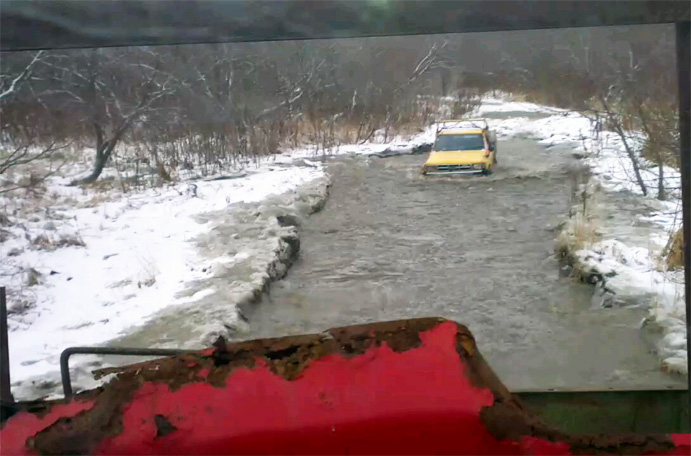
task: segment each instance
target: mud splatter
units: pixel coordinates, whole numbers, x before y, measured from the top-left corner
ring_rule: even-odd
[[[161,438],[166,436],[176,431],[177,429],[165,416],[161,415],[155,415],[154,420],[157,429],[156,438]]]
[[[98,443],[105,438],[112,437],[121,433],[123,428],[122,415],[123,409],[131,400],[136,389],[132,387],[131,381],[113,381],[104,388],[97,397],[93,407],[74,416],[61,418],[48,427],[27,440],[27,447],[41,454],[90,454]]]
[[[274,373],[290,380],[295,379],[313,361],[330,354],[352,356],[384,343],[399,352],[420,346],[419,332],[431,329],[445,320],[432,318],[391,322],[332,329],[327,333],[258,340],[227,344],[222,337],[217,340],[212,351],[176,356],[119,368],[101,369],[96,373],[100,376],[117,372],[117,377],[104,387],[89,394],[95,395],[95,403],[92,409],[79,413],[73,417],[61,419],[28,440],[28,446],[42,454],[91,453],[99,442],[122,432],[122,416],[125,405],[131,401],[137,389],[147,382],[163,383],[175,390],[188,383],[206,381],[215,386],[223,387],[229,375],[238,368],[253,368],[259,360],[265,362]],[[162,437],[175,430],[165,417],[156,416],[157,436]]]
[[[507,440],[520,441],[522,437],[529,436],[551,441],[568,443],[572,454],[629,454],[662,453],[673,450],[675,446],[670,437],[663,435],[653,435],[579,436],[570,435],[545,425],[539,418],[531,415],[514,399],[507,402],[498,401],[492,406],[483,408],[479,416],[489,432],[498,440]]]

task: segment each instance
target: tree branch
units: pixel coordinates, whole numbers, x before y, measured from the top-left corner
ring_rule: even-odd
[[[42,57],[45,51],[38,51],[34,56],[30,63],[26,66],[22,72],[14,78],[7,89],[3,90],[0,94],[0,100],[4,98],[9,96],[17,90],[17,86],[31,74],[32,68]]]

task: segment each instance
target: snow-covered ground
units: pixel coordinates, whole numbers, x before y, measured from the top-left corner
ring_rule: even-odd
[[[597,229],[601,235],[598,241],[575,253],[582,265],[606,277],[606,289],[617,296],[617,300],[631,299],[649,306],[650,315],[642,324],[647,329],[662,332],[658,347],[663,369],[688,374],[683,283],[683,271],[666,271],[661,256],[671,234],[680,227],[680,173],[672,168],[664,167],[665,186],[669,191],[668,200],[660,201],[651,196],[656,194],[658,173],[657,166],[641,158],[641,175],[650,193],[646,198],[635,180],[632,165],[619,136],[612,132],[598,130],[594,122],[581,114],[535,104],[487,98],[478,111],[478,115],[488,112],[523,113],[542,113],[541,117],[519,115],[491,122],[499,135],[537,138],[546,147],[569,146],[574,154],[584,159],[605,195],[623,191],[635,195],[634,204],[628,207],[630,213],[615,217],[609,214],[599,218]],[[637,154],[643,142],[642,134],[630,133],[629,143]],[[651,227],[633,235],[632,228],[639,221],[650,222]],[[644,217],[640,212],[652,212],[652,216]],[[611,205],[603,210],[615,209]]]
[[[308,147],[297,150],[291,151],[282,158],[289,157],[293,159],[304,157],[310,159],[324,155],[328,156],[353,155],[386,157],[390,156],[412,154],[417,152],[422,148],[431,145],[434,141],[436,133],[436,125],[431,125],[419,133],[408,136],[396,136],[387,142],[383,142],[383,132],[379,131],[375,132],[371,141],[361,144],[346,144],[337,146],[324,151],[315,147]]]
[[[70,179],[63,177],[50,177],[42,200],[12,197],[3,199],[2,203],[13,224],[3,227],[6,240],[0,245],[2,284],[8,288],[10,315],[9,320],[12,376],[14,383],[56,369],[59,352],[69,346],[99,344],[119,336],[124,329],[143,324],[148,318],[165,307],[191,303],[213,293],[213,289],[203,289],[191,295],[183,293],[188,284],[204,276],[200,263],[200,253],[193,241],[212,227],[211,221],[201,218],[202,214],[227,208],[239,203],[259,202],[271,195],[289,192],[324,175],[321,165],[281,167],[265,164],[236,179],[212,181],[200,179],[131,194],[113,193],[100,194],[65,185]],[[238,257],[248,252],[236,252]]]

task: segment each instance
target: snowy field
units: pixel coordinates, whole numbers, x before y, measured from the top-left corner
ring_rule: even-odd
[[[65,185],[71,180],[66,177],[49,177],[43,199],[5,198],[1,202],[10,216],[11,225],[3,227],[7,240],[0,245],[2,258],[2,284],[9,290],[11,366],[13,383],[57,368],[59,352],[69,346],[99,344],[119,336],[124,329],[144,323],[146,319],[165,307],[186,304],[201,299],[212,291],[204,289],[190,296],[183,296],[187,284],[203,276],[199,251],[192,241],[209,230],[213,223],[198,217],[202,214],[223,209],[236,204],[261,201],[271,195],[289,192],[303,184],[323,176],[321,165],[280,168],[264,164],[251,170],[242,178],[214,181],[198,179],[136,193],[111,192],[98,194]]]
[[[535,138],[546,147],[568,146],[588,164],[595,179],[607,194],[622,191],[637,195],[637,204],[622,218],[627,219],[625,223],[605,217],[597,228],[602,238],[576,254],[580,261],[590,269],[607,277],[606,288],[619,298],[637,300],[650,307],[650,315],[642,324],[647,330],[660,333],[658,349],[663,369],[688,374],[683,282],[683,271],[666,271],[662,259],[662,252],[671,234],[680,227],[681,196],[680,191],[680,172],[665,166],[665,186],[669,191],[668,200],[660,201],[651,196],[656,194],[658,173],[657,166],[644,159],[640,159],[642,177],[649,191],[648,196],[644,196],[634,177],[632,166],[619,135],[608,131],[598,131],[591,119],[580,114],[524,102],[514,102],[488,97],[478,111],[478,115],[488,112],[543,113],[546,117],[538,118],[516,116],[503,120],[493,120],[492,124],[500,136],[507,136]],[[641,209],[652,211],[652,216],[644,219],[654,226],[642,236],[630,236],[631,226],[635,226]],[[642,146],[642,135],[633,132],[628,142],[637,154]]]

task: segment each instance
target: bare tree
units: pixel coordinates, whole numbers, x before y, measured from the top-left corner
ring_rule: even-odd
[[[657,198],[663,200],[667,198],[667,190],[665,186],[665,165],[679,166],[675,159],[678,148],[678,140],[675,81],[672,72],[666,71],[674,60],[672,50],[662,33],[662,38],[658,37],[646,41],[630,43],[622,51],[623,57],[618,64],[611,63],[610,77],[599,77],[611,80],[606,97],[602,95],[602,90],[598,90],[598,97],[607,115],[607,122],[621,138],[628,156],[632,164],[636,180],[643,193],[648,193],[640,174],[639,155],[651,160],[657,164],[658,171],[657,182]],[[633,151],[630,142],[626,140],[631,131],[641,131],[645,137],[644,145],[639,154]],[[616,108],[610,101],[615,101]]]
[[[623,116],[620,112],[614,110],[608,100],[608,96],[604,95],[598,91],[598,97],[604,111],[608,125],[612,128],[619,137],[622,143],[632,166],[636,182],[645,196],[648,192],[647,187],[641,175],[640,168],[639,157],[633,149],[629,142],[629,134],[625,129],[622,122]]]
[[[31,77],[33,69],[44,59],[45,55],[44,51],[39,51],[32,55],[30,60],[18,73],[14,74],[4,72],[0,74],[0,101],[10,97],[17,93],[20,89],[23,83]]]
[[[86,177],[72,183],[83,184],[94,182],[98,178],[125,134],[135,123],[145,121],[145,115],[155,109],[158,101],[172,93],[171,77],[157,68],[159,62],[156,54],[143,48],[118,50],[91,50],[67,52],[57,56],[47,65],[51,72],[49,76],[55,88],[43,91],[41,96],[44,104],[49,104],[75,116],[85,128],[84,133],[90,135],[93,141],[95,154],[92,172]]]
[[[91,115],[89,119],[93,128],[95,143],[95,161],[91,174],[76,183],[85,184],[94,182],[100,175],[114,151],[116,146],[131,126],[153,108],[158,100],[173,93],[170,77],[162,74],[155,68],[143,62],[129,63],[133,72],[141,72],[143,77],[134,78],[134,87],[121,92],[110,76],[103,71],[107,66],[102,63],[102,56],[96,51],[92,51],[86,75],[86,94],[82,99]],[[79,78],[83,78],[82,74],[72,71]]]
[[[417,80],[432,71],[439,69],[448,69],[449,65],[448,60],[441,54],[448,44],[445,42],[441,43],[433,42],[428,51],[418,62],[417,64],[410,74],[407,80],[403,85],[399,86],[398,90],[401,90],[411,85]]]
[[[57,144],[53,143],[47,146],[39,148],[31,145],[17,145],[4,150],[0,151],[0,175],[12,168],[18,166],[27,165],[31,163],[48,157],[54,152],[61,149],[64,149],[68,145],[55,146]]]
[[[44,141],[45,137],[35,123],[24,116],[18,119],[12,116],[5,116],[7,109],[13,105],[22,103],[21,97],[22,93],[29,93],[36,97],[40,96],[40,88],[33,87],[34,74],[40,66],[47,62],[48,56],[43,50],[35,53],[29,53],[21,56],[29,60],[10,63],[10,70],[4,70],[0,76],[0,112],[3,116],[3,133],[4,147],[0,147],[0,176],[13,168],[21,168],[27,165],[51,159],[56,151],[66,148],[69,144],[58,144],[56,139],[48,137],[48,142]],[[60,166],[54,167],[40,172],[33,171],[24,183],[15,183],[9,180],[0,190],[0,194],[20,189],[28,189],[38,185],[57,171]]]
[[[633,103],[642,129],[646,137],[643,154],[657,164],[658,173],[657,180],[657,199],[662,200],[667,200],[667,189],[665,185],[665,166],[670,166],[678,167],[677,152],[679,148],[679,140],[677,124],[678,120],[675,112],[674,107],[656,105],[652,102],[646,103],[637,97]]]
[[[458,118],[471,112],[480,106],[481,100],[476,91],[465,88],[460,82],[457,86],[454,96],[454,100],[451,109],[454,117]]]
[[[162,179],[174,178],[176,169],[200,166],[203,172],[214,172],[225,166],[242,166],[256,157],[277,152],[289,139],[293,147],[308,139],[323,148],[342,140],[365,142],[382,130],[386,139],[409,127],[417,128],[435,117],[440,95],[457,94],[453,110],[457,116],[473,108],[477,94],[498,89],[523,93],[531,100],[579,110],[590,108],[601,109],[625,144],[632,161],[639,158],[630,139],[630,128],[648,130],[649,155],[659,166],[658,195],[664,182],[663,161],[672,162],[659,127],[665,117],[666,94],[647,95],[667,61],[667,36],[658,37],[659,28],[633,34],[640,44],[631,48],[620,46],[633,35],[617,29],[525,32],[519,41],[503,34],[489,36],[395,37],[360,40],[206,45],[27,53],[3,59],[0,82],[3,115],[2,138],[19,149],[7,149],[3,157],[10,162],[39,155],[42,148],[20,148],[39,140],[43,148],[71,141],[93,145],[94,166],[89,176],[75,183],[94,182],[126,141],[144,141],[136,159],[146,158]],[[631,105],[632,93],[640,93],[643,116]],[[631,92],[630,77],[643,87],[637,92]],[[642,56],[653,58],[644,62]]]

